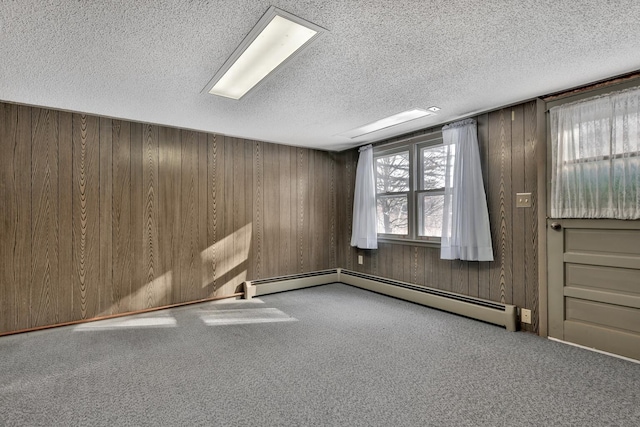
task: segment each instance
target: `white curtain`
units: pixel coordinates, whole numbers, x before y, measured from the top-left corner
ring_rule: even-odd
[[[550,112],[552,154],[551,216],[555,218],[597,218],[640,219],[640,88],[630,89],[552,108]]]
[[[477,125],[475,120],[470,119],[454,123],[443,127],[443,145],[448,146],[447,167],[445,177],[445,191],[442,236],[441,241],[441,259],[457,259],[473,261],[493,261],[493,254],[489,221],[486,199],[483,183],[477,136]]]
[[[372,145],[368,145],[360,148],[359,160],[357,165],[354,197],[353,214],[353,221],[351,245],[364,249],[377,249],[376,210],[376,196]]]

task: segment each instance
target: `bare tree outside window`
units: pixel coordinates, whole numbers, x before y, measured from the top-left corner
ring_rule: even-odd
[[[409,183],[410,177],[409,152],[403,152],[386,156],[376,158],[376,190],[378,195],[377,200],[378,233],[404,235],[408,234],[408,205],[407,194],[410,189]]]
[[[447,159],[449,155],[454,156],[454,153],[449,151],[454,147],[438,145],[440,146],[428,147],[422,148],[420,151],[422,163],[422,187],[419,196],[418,206],[419,212],[419,228],[418,232],[420,236],[429,237],[441,237],[442,231],[443,212],[444,204],[444,193],[446,182],[446,171]]]
[[[439,145],[437,146],[425,147],[420,150],[420,155],[422,162],[422,186],[418,202],[418,235],[428,237],[442,237],[442,223],[444,204],[444,192],[446,183],[447,161],[448,156],[454,157],[453,146],[448,146]],[[450,175],[449,183],[452,177]]]
[[[421,210],[421,219],[420,236],[426,236],[441,237],[442,233],[443,212],[444,206],[444,195],[436,195],[420,194],[421,200],[420,206]]]
[[[422,157],[423,185],[421,190],[442,190],[445,186],[445,179],[447,155],[447,148],[444,146],[438,146],[434,147],[430,147],[421,149]]]

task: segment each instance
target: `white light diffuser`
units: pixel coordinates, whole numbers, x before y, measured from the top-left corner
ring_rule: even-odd
[[[344,136],[352,139],[374,132],[414,120],[420,118],[433,115],[433,112],[420,109],[412,109],[381,119],[360,127],[348,131],[337,135],[340,136]]]
[[[279,9],[271,7],[260,20],[230,58],[225,63],[206,87],[208,93],[238,100],[242,97],[271,73],[321,34],[323,29]]]

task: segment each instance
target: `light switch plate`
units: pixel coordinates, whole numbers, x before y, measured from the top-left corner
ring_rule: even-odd
[[[518,208],[522,208],[531,207],[532,205],[531,197],[531,193],[516,193],[516,207]]]

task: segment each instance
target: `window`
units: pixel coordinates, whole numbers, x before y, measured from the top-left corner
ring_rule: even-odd
[[[423,237],[441,237],[444,202],[444,193],[446,182],[447,161],[449,155],[454,155],[452,146],[434,145],[436,146],[427,146],[419,148],[420,156],[420,165],[419,174],[421,186],[418,192],[418,236]],[[450,176],[448,182],[452,182]]]
[[[550,108],[552,151],[552,182],[551,215],[555,218],[597,218],[640,219],[640,87]]]
[[[376,180],[377,229],[379,234],[402,235],[408,235],[408,199],[411,191],[410,180],[410,161],[409,150],[398,153],[380,156],[375,158]]]
[[[424,136],[416,142],[411,142],[388,149],[380,148],[374,154],[375,176],[376,181],[377,229],[379,237],[383,240],[415,240],[439,242],[441,234],[443,213],[446,166],[447,158],[451,154],[448,147],[442,146],[441,133]]]

